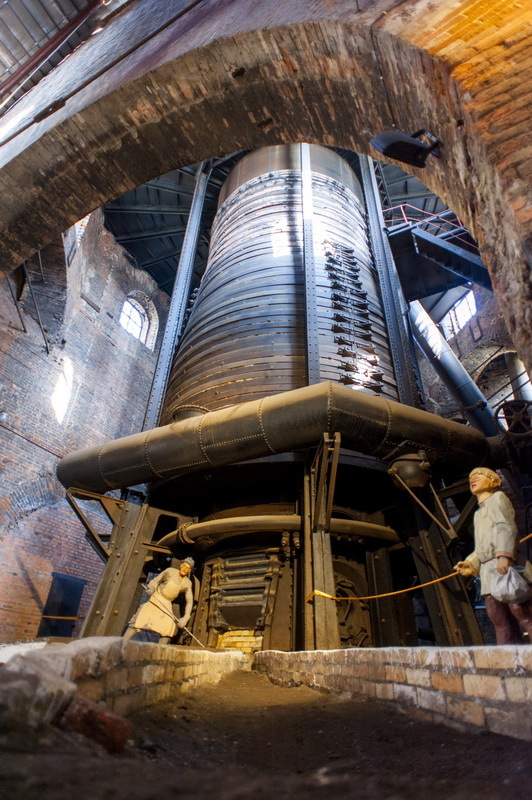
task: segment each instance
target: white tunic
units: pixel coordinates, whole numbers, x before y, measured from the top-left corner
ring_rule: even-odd
[[[481,595],[490,594],[491,581],[496,569],[496,558],[500,555],[515,559],[518,540],[518,532],[515,520],[515,514],[511,501],[502,491],[496,491],[480,504],[474,516],[475,550],[466,559],[480,576],[481,584]]]
[[[172,603],[181,593],[185,593],[186,605],[184,615],[179,620],[182,626],[186,625],[190,617],[193,600],[192,585],[190,579],[185,576],[181,576],[179,570],[171,567],[166,569],[148,583],[148,591],[151,595],[148,601],[143,604],[128,625],[137,629],[147,629],[157,632],[163,637],[173,637],[177,631],[178,625],[173,612]]]

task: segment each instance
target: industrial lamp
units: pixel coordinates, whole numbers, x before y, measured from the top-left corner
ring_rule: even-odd
[[[373,138],[370,143],[377,151],[385,156],[416,167],[424,168],[429,155],[441,156],[438,149],[440,141],[426,130],[422,129],[410,135],[399,130],[387,130]],[[424,136],[430,140],[431,144],[427,144],[418,137]]]

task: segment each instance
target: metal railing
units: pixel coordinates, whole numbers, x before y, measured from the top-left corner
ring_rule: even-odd
[[[383,209],[384,220],[389,233],[397,233],[419,228],[439,238],[451,241],[469,252],[479,254],[478,246],[472,238],[461,220],[452,210],[448,209],[437,213],[427,212],[409,203],[405,203],[388,208]]]

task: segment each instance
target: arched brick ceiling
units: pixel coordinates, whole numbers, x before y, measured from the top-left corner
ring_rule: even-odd
[[[0,214],[4,245],[0,265],[7,270],[84,214],[149,179],[183,165],[244,149],[282,142],[311,141],[369,153],[372,135],[394,125],[408,132],[425,126],[443,141],[443,158],[430,160],[422,181],[463,217],[478,241],[521,357],[532,367],[532,306],[528,259],[531,243],[529,113],[532,88],[526,55],[531,45],[531,14],[519,0],[449,0],[443,5],[427,0],[357,0],[324,0],[302,4],[276,0],[193,0],[178,5],[139,0],[75,53],[10,111],[0,124],[0,187],[9,201]]]

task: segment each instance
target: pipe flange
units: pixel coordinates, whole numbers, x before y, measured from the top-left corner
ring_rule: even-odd
[[[209,412],[207,408],[199,405],[191,404],[186,405],[182,405],[173,410],[172,415],[172,420],[175,422],[203,415]]]
[[[191,521],[180,524],[177,530],[177,538],[179,542],[186,544],[191,544],[192,546],[196,542],[188,536],[186,532],[189,527],[194,523]]]

